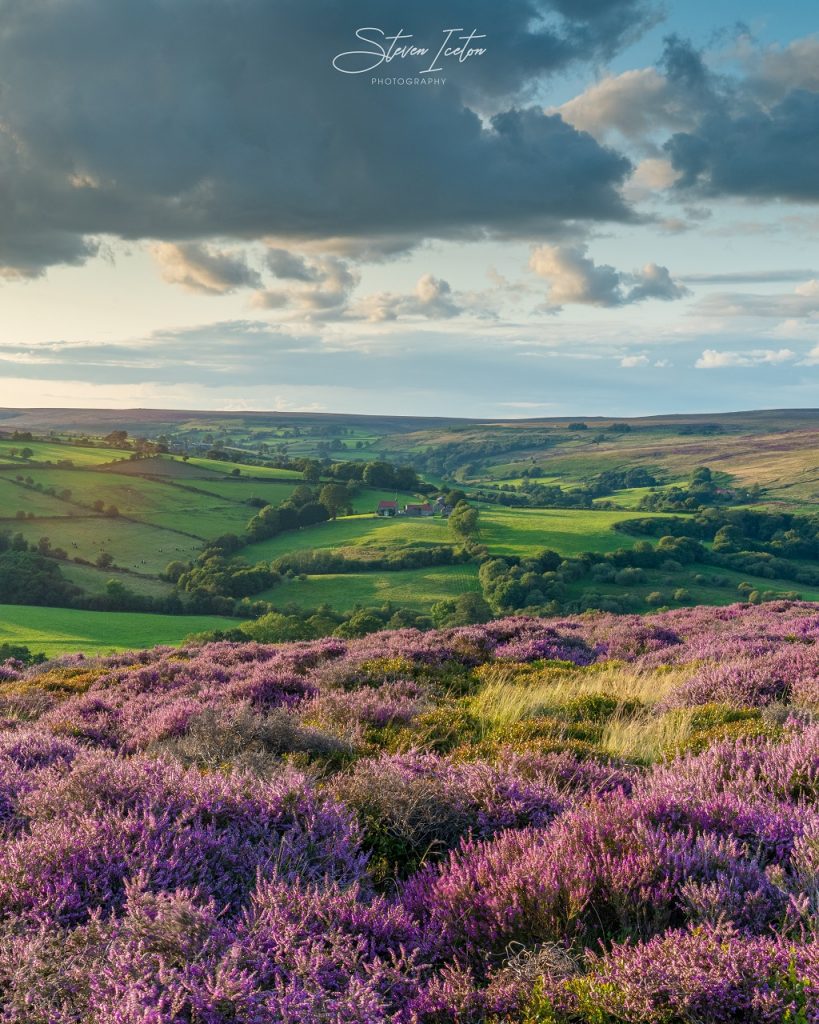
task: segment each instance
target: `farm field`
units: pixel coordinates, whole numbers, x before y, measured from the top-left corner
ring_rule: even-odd
[[[121,519],[112,519],[102,516],[78,516],[73,518],[41,518],[13,523],[13,533],[19,533],[30,542],[36,544],[43,535],[50,539],[53,547],[63,547],[71,557],[78,556],[94,563],[102,552],[111,554],[116,564],[126,569],[159,574],[171,560],[193,558],[202,548],[201,538],[162,529],[158,526]]]
[[[751,414],[619,422],[589,420],[585,430],[561,420],[479,422],[347,417],[198,414],[175,420],[157,414],[118,421],[103,413],[44,411],[41,438],[27,414],[15,415],[15,428],[35,428],[27,441],[0,436],[0,533],[19,536],[34,550],[68,555],[57,563],[64,579],[82,589],[86,607],[131,607],[135,610],[178,611],[184,604],[228,618],[290,608],[305,617],[321,606],[348,617],[358,608],[400,607],[420,616],[419,625],[428,629],[432,607],[472,596],[471,615],[487,599],[493,612],[542,608],[555,611],[596,607],[644,612],[662,605],[729,604],[740,595],[767,601],[779,595],[819,597],[819,559],[794,554],[786,565],[769,551],[737,563],[711,558],[712,538],[704,539],[700,563],[663,559],[637,573],[619,571],[631,557],[622,553],[614,570],[590,568],[601,555],[632,551],[638,542],[656,544],[663,531],[631,533],[614,528],[632,518],[674,522],[667,514],[640,508],[671,488],[685,488],[692,473],[705,464],[718,488],[753,487],[734,498],[731,509],[815,516],[819,510],[819,419],[800,414]],[[277,508],[299,490],[300,502],[316,501],[333,461],[350,459],[415,468],[418,492],[359,484],[351,499],[354,514],[320,522],[309,518],[254,541],[247,526],[265,504]],[[479,513],[470,541],[480,553],[467,563],[448,557],[464,543],[444,517],[379,519],[372,514],[378,502],[397,499],[400,504],[459,488]],[[233,585],[220,568],[199,572],[200,555],[219,538],[231,548],[228,560],[250,573]],[[535,559],[547,548],[570,560],[586,554],[586,566],[555,577],[531,564],[515,576],[514,561]],[[508,562],[507,577],[499,583],[478,579],[479,563],[488,559]],[[100,440],[113,429],[131,431],[142,447],[112,448]],[[603,472],[613,481],[580,503],[572,498]],[[304,457],[313,461],[313,489],[305,488]],[[361,560],[382,563],[376,571],[359,572]],[[621,485],[631,471],[639,471],[636,487]],[[270,566],[278,562],[286,577],[277,583]],[[425,558],[444,564],[416,569]],[[554,485],[562,489],[559,500],[547,493]],[[161,577],[171,565],[171,583]]]
[[[325,604],[342,611],[349,611],[357,606],[372,607],[391,602],[398,606],[427,612],[435,602],[469,592],[480,592],[476,567],[470,564],[388,572],[379,572],[315,575],[302,579],[296,578],[259,595],[279,606],[295,605],[305,609],[313,609]]]
[[[0,438],[0,463],[7,461],[9,465],[22,470],[30,463],[70,461],[77,466],[98,466],[127,458],[127,453],[117,449],[100,446],[92,447],[45,441],[11,441]],[[20,454],[24,448],[32,453],[27,459],[23,459]]]
[[[402,517],[381,519],[369,514],[342,517],[334,521],[303,528],[291,534],[284,534],[270,540],[250,545],[245,551],[245,557],[249,560],[273,560],[290,552],[314,549],[335,548],[342,550],[353,548],[385,549],[393,545],[428,546],[451,542],[446,521],[439,518],[415,519]]]
[[[176,616],[139,613],[98,612],[59,608],[0,605],[0,643],[24,644],[32,650],[41,651],[51,657],[78,651],[93,655],[148,646],[179,644],[187,635],[209,629],[230,628],[235,625],[235,620],[211,616]]]
[[[598,510],[503,508],[487,508],[480,513],[481,541],[487,545],[492,553],[500,555],[527,555],[548,547],[566,555],[572,555],[584,551],[610,551],[633,544],[636,538],[612,531],[613,524],[632,518],[643,518],[652,514],[648,513],[613,512]]]
[[[79,586],[89,595],[100,595],[106,593],[108,582],[112,580],[126,587],[136,594],[155,597],[167,596],[173,592],[173,586],[151,575],[138,575],[134,572],[124,573],[89,565],[66,562],[61,564],[62,573],[69,580]]]
[[[34,489],[22,486],[0,473],[0,519],[7,520],[17,519],[19,512],[40,517],[68,516],[82,512],[70,503],[53,495],[43,493]]]

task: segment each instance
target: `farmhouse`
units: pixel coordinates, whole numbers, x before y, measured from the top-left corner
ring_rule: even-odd
[[[406,504],[404,510],[404,514],[408,516],[424,516],[422,517],[432,516],[434,512],[433,506],[428,502],[424,503],[414,503]]]
[[[398,513],[398,501],[379,501],[375,514],[382,517],[395,517]]]

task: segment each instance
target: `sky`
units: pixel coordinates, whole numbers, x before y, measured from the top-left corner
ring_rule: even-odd
[[[574,415],[640,415],[819,406],[819,13],[814,2],[594,0],[242,0],[0,0],[0,406],[310,411],[499,418]]]

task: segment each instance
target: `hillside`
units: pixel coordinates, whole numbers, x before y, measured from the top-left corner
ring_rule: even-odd
[[[28,598],[19,584],[21,555],[13,558],[19,582],[6,585],[5,604],[58,605],[88,619],[78,634],[94,645],[110,635],[111,650],[130,646],[129,632],[101,631],[91,613],[104,611],[218,618],[228,631],[273,611],[281,617],[267,639],[307,638],[338,629],[365,631],[389,625],[442,625],[510,612],[645,611],[657,607],[794,597],[819,600],[819,545],[814,515],[819,505],[819,412],[806,410],[632,419],[481,421],[259,413],[253,414],[5,410],[0,421],[0,532],[45,561],[38,596]],[[478,512],[468,535],[456,533],[445,515],[376,517],[379,502],[397,501],[397,509],[452,493]],[[288,513],[273,529],[260,514],[266,507]],[[319,505],[326,488],[335,489],[338,509]],[[52,653],[62,634],[57,629],[42,641]],[[156,634],[182,640],[178,622]],[[64,582],[45,581],[56,570]]]
[[[813,1021],[819,1011],[815,892],[819,739],[813,716],[819,709],[819,607],[781,601],[760,608],[686,609],[646,617],[602,615],[556,621],[519,617],[435,633],[403,631],[274,647],[248,643],[137,651],[107,659],[68,657],[28,669],[12,660],[0,667],[0,762],[4,823],[0,841],[0,986],[4,1018],[12,1024],[112,1020],[111,1006],[129,1006],[129,1019],[181,1021],[345,1021],[351,1024],[558,1024]]]

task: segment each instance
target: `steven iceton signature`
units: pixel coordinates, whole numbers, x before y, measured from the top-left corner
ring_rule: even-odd
[[[431,47],[417,46],[407,41],[415,37],[401,30],[393,35],[388,35],[381,29],[373,27],[360,27],[355,32],[356,38],[369,48],[347,51],[336,55],[331,63],[335,69],[346,74],[365,74],[396,59],[425,58],[433,51]],[[443,70],[443,60],[450,59],[463,63],[472,58],[483,56],[486,52],[486,47],[470,45],[476,40],[486,39],[485,35],[473,30],[466,34],[463,28],[443,29],[443,39],[428,67],[416,73],[423,75]]]

